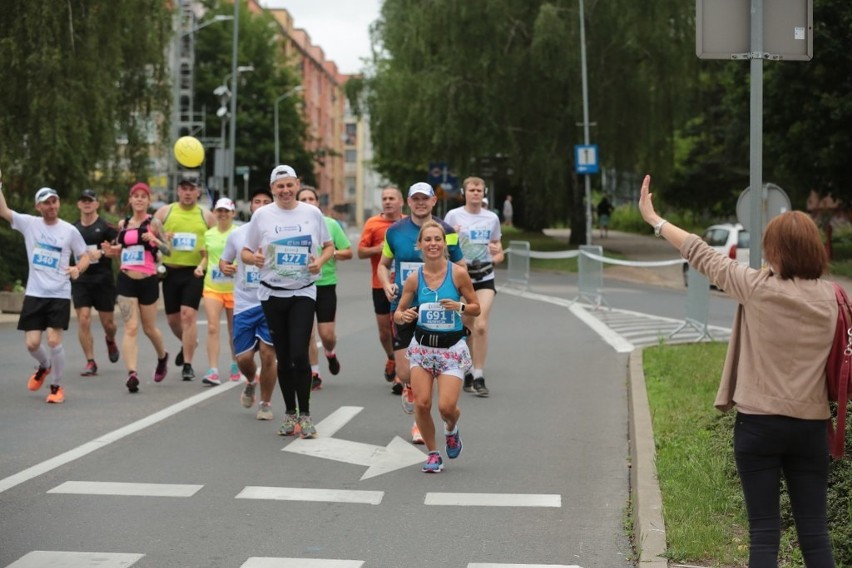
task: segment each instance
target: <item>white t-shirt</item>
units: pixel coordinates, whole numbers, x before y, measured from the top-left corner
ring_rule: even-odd
[[[259,276],[259,269],[254,266],[247,266],[241,259],[241,252],[245,244],[246,233],[248,225],[243,225],[234,229],[228,236],[220,258],[229,263],[236,261],[237,267],[234,290],[234,315],[254,307],[261,306],[258,298]]]
[[[29,267],[29,274],[25,294],[32,297],[67,299],[71,299],[71,283],[67,270],[70,265],[70,256],[72,251],[77,258],[87,253],[87,247],[80,232],[70,223],[60,220],[49,226],[42,217],[18,213],[13,211],[11,227],[24,235]]]
[[[502,235],[499,217],[493,212],[483,208],[478,214],[469,213],[464,207],[459,207],[448,212],[444,218],[446,223],[457,229],[459,236],[459,243],[464,257],[467,262],[478,260],[485,263],[494,261],[488,247],[489,243],[500,241]],[[482,281],[494,279],[493,272],[482,279]]]
[[[331,241],[331,237],[322,214],[317,207],[301,203],[291,210],[284,209],[273,203],[256,210],[247,226],[244,246],[251,250],[262,250],[265,258],[265,264],[260,270],[260,281],[281,290],[273,289],[261,284],[258,289],[258,297],[261,302],[272,296],[282,297],[305,296],[316,299],[316,288],[313,284],[321,275],[309,273],[308,267],[311,257],[319,257],[323,244]]]

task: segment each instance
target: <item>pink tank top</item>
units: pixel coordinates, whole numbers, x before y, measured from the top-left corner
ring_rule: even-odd
[[[119,237],[119,241],[123,246],[121,254],[120,270],[133,270],[145,274],[152,275],[156,274],[156,265],[153,253],[147,245],[141,238],[140,231],[137,227],[132,229],[125,229]]]

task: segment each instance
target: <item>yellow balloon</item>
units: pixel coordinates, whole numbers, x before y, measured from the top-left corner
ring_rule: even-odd
[[[197,138],[190,136],[185,136],[178,139],[174,146],[174,154],[177,161],[185,167],[192,168],[198,167],[204,161],[205,151],[203,146]]]

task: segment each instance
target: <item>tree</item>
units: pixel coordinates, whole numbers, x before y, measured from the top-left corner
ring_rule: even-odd
[[[149,174],[147,131],[168,97],[167,70],[164,56],[169,39],[170,17],[166,3],[159,0],[84,0],[16,2],[3,0],[0,12],[0,62],[0,110],[0,153],[7,190],[30,197],[35,188],[46,185],[56,187],[62,196],[75,196],[82,188],[145,177]],[[126,136],[127,145],[116,143],[121,136]]]

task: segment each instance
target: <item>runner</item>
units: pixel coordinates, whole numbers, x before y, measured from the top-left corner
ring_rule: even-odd
[[[163,295],[168,324],[175,336],[182,341],[174,363],[182,368],[182,380],[193,381],[195,377],[192,361],[197,344],[197,316],[203,290],[203,279],[194,273],[202,258],[202,246],[204,235],[216,222],[212,214],[197,205],[200,194],[196,174],[188,172],[181,175],[177,190],[178,202],[160,207],[154,215],[164,228],[164,235],[170,244],[171,255],[164,260],[166,272],[163,282]]]
[[[122,350],[128,375],[125,385],[131,393],[138,392],[140,382],[138,374],[138,331],[140,319],[143,331],[154,347],[158,360],[153,376],[154,382],[161,382],[166,376],[168,355],[165,350],[162,334],[157,326],[157,304],[159,297],[159,280],[156,270],[156,260],[158,252],[166,255],[170,254],[160,222],[147,213],[152,199],[148,184],[140,182],[131,187],[129,201],[130,213],[120,224],[120,230],[115,244],[109,247],[104,242],[104,248],[110,256],[120,256],[120,271],[117,281],[118,305],[124,328]]]
[[[99,203],[96,193],[91,189],[84,189],[81,193],[77,206],[80,212],[80,219],[73,224],[81,234],[90,252],[92,261],[87,271],[71,284],[72,298],[78,321],[78,337],[87,362],[81,376],[97,375],[98,367],[94,357],[94,344],[91,329],[92,307],[96,309],[104,331],[109,361],[116,363],[119,358],[119,351],[115,341],[117,329],[114,318],[116,298],[116,286],[112,266],[112,260],[101,246],[104,241],[112,242],[118,234],[116,229],[98,215]]]
[[[447,458],[456,459],[463,449],[458,426],[460,414],[458,402],[463,376],[471,364],[462,317],[476,317],[480,310],[470,277],[466,270],[449,261],[444,227],[436,221],[427,220],[422,226],[417,241],[424,260],[423,264],[406,278],[401,298],[394,314],[394,322],[400,326],[416,324],[407,352],[411,365],[410,376],[415,402],[415,418],[429,453],[421,469],[425,473],[439,473],[443,468],[442,458],[436,449],[435,428],[431,413],[433,383],[437,379],[439,412],[443,420]]]
[[[474,318],[466,314],[463,318],[464,323],[472,332],[468,342],[473,362],[473,372],[465,373],[463,389],[480,397],[487,397],[490,390],[486,387],[483,372],[488,346],[488,326],[490,312],[496,295],[494,265],[503,262],[504,256],[501,241],[501,226],[499,217],[484,206],[487,190],[483,179],[476,177],[469,177],[462,183],[462,192],[466,205],[449,211],[444,220],[459,233],[460,244],[481,310],[480,316]]]
[[[242,407],[250,408],[254,405],[256,386],[260,382],[260,400],[256,416],[256,420],[273,420],[271,400],[277,377],[276,355],[261,304],[258,298],[259,272],[257,267],[245,264],[240,257],[245,241],[247,225],[242,225],[228,235],[219,263],[220,270],[235,277],[233,329],[232,341],[239,369],[247,381],[241,396]],[[272,195],[268,187],[254,191],[250,201],[250,209],[251,213],[272,202]],[[261,368],[258,372],[254,357],[255,351],[260,353]]]
[[[322,389],[322,380],[319,372],[318,351],[315,339],[317,332],[322,342],[330,373],[336,376],[340,371],[340,364],[335,351],[337,340],[335,329],[335,321],[337,302],[336,287],[337,281],[336,262],[352,259],[351,243],[339,223],[331,217],[324,216],[325,222],[334,244],[334,250],[332,258],[322,266],[320,279],[316,281],[317,292],[316,305],[316,323],[311,334],[309,348],[309,355],[312,377],[312,390]],[[315,188],[303,184],[297,195],[297,201],[319,207],[319,200]]]
[[[71,289],[70,280],[76,280],[89,266],[91,259],[82,235],[69,223],[59,218],[60,202],[57,191],[47,187],[40,188],[35,195],[35,208],[42,217],[19,213],[8,208],[0,181],[0,216],[11,224],[12,228],[23,234],[27,253],[29,270],[23,306],[18,322],[17,329],[25,332],[25,342],[28,352],[38,363],[38,367],[28,380],[28,390],[39,391],[48,375],[53,375],[50,391],[45,401],[49,403],[63,403],[65,399],[64,389],[61,385],[64,372],[65,356],[62,340],[63,331],[67,329],[70,321]],[[47,350],[41,343],[43,331],[47,332]],[[69,266],[72,252],[77,258],[78,263],[74,266]]]
[[[386,355],[387,359],[385,364],[384,375],[386,381],[393,382],[396,377],[396,368],[393,349],[391,309],[390,303],[377,276],[377,269],[381,256],[385,235],[387,228],[402,217],[403,197],[401,191],[395,186],[389,185],[382,190],[382,213],[369,218],[365,223],[358,248],[358,258],[370,258],[372,272],[371,277],[372,298],[379,336],[380,343]],[[396,380],[397,384],[401,385],[401,381]]]
[[[446,234],[447,247],[451,262],[463,264],[463,257],[455,230],[432,214],[432,210],[437,201],[433,188],[428,183],[420,182],[411,186],[408,191],[408,204],[411,211],[411,215],[396,222],[387,229],[380,262],[377,271],[377,275],[393,311],[395,311],[399,300],[399,293],[406,278],[422,265],[422,257],[418,245],[419,230],[425,222],[431,219],[443,224]],[[396,366],[397,377],[392,386],[394,394],[402,394],[403,410],[408,414],[414,413],[414,401],[409,382],[409,364],[406,352],[414,331],[414,326],[395,324],[393,328],[393,344]],[[416,423],[412,427],[412,442],[417,444],[424,443]],[[391,266],[394,271],[394,277],[391,281]]]
[[[238,381],[241,377],[234,355],[233,336],[234,288],[233,270],[221,271],[219,264],[219,259],[224,248],[227,237],[234,229],[233,222],[235,207],[233,201],[227,198],[221,198],[216,203],[214,209],[217,225],[206,232],[204,236],[204,254],[200,264],[195,270],[195,276],[204,278],[203,300],[207,319],[207,349],[209,368],[202,381],[205,385],[220,385],[218,366],[220,338],[219,328],[222,311],[225,310],[231,358],[229,380]]]
[[[244,262],[250,262],[260,269],[260,285],[258,294],[269,328],[279,363],[277,370],[279,383],[285,401],[286,413],[279,430],[279,435],[288,436],[295,434],[296,426],[300,428],[302,438],[313,438],[317,432],[310,415],[311,376],[308,349],[315,310],[316,290],[315,282],[318,278],[322,267],[333,255],[334,246],[321,212],[317,208],[298,202],[295,198],[301,184],[292,167],[280,164],[270,174],[270,187],[274,197],[274,203],[257,211],[248,225],[242,256]]]

